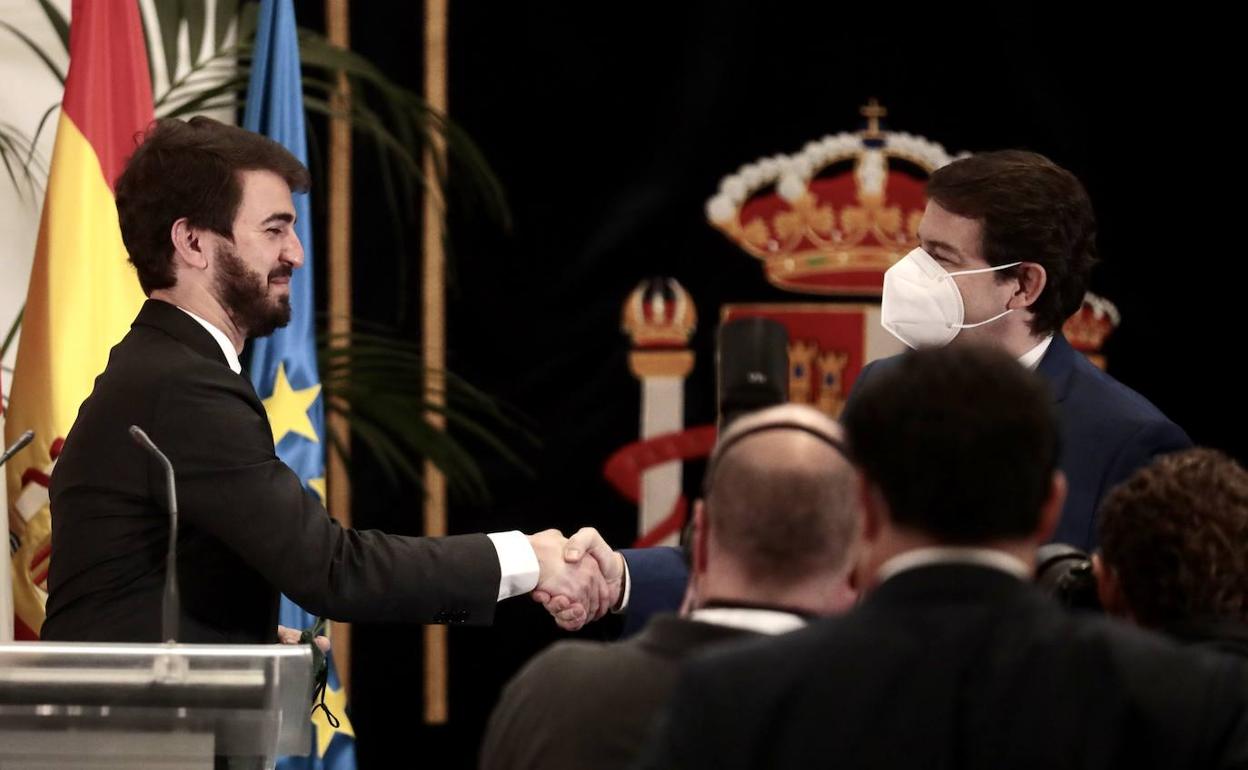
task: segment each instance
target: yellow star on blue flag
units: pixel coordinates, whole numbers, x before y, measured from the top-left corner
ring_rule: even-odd
[[[279,362],[271,395],[262,402],[268,415],[276,447],[289,432],[302,436],[313,442],[319,442],[318,432],[309,416],[309,411],[319,395],[321,388],[320,383],[298,390],[292,388],[286,376],[284,362]]]

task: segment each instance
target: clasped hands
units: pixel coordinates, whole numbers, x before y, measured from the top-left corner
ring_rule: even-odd
[[[625,576],[624,558],[608,545],[594,527],[585,527],[566,539],[559,530],[551,529],[527,536],[539,561],[539,580],[531,596],[549,612],[561,628],[571,631],[579,629],[586,623],[599,619],[619,604]]]

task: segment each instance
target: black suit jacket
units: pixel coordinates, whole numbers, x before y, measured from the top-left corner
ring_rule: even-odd
[[[107,366],[79,411],[51,477],[52,549],[44,640],[159,641],[168,524],[164,470],[127,435],[130,424],[141,426],[168,456],[175,468],[179,510],[178,581],[182,601],[179,642],[274,642],[280,590],[310,612],[344,621],[491,622],[501,574],[495,549],[484,535],[428,539],[342,529],[276,454],[267,416],[248,379],[231,371],[217,342],[195,320],[169,303],[148,300],[125,337],[111,352]]]
[[[753,632],[665,615],[655,616],[641,633],[624,642],[610,644],[581,641],[560,642],[537,656],[508,683],[492,715],[482,745],[480,763],[481,770],[570,770],[626,768],[635,760],[656,714],[666,701],[675,682],[680,662],[693,652],[718,643],[758,636]]]
[[[1248,768],[1248,675],[1240,659],[1181,648],[1165,639],[1097,617],[1072,615],[1009,575],[984,567],[941,565],[908,570],[885,582],[851,613],[768,642],[711,652],[690,662],[642,765],[647,768],[801,768],[833,766],[859,768],[1034,768],[1038,770],[1121,768]]]

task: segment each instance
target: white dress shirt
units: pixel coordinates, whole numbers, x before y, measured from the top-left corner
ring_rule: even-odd
[[[804,627],[807,623],[805,619],[798,615],[780,610],[748,607],[709,607],[693,610],[688,616],[691,620],[740,629],[768,635],[778,635]]]
[[[1018,359],[1021,364],[1028,369],[1035,370],[1050,346],[1054,336],[1051,334]]]

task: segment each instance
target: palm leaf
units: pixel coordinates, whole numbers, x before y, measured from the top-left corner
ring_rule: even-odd
[[[181,29],[183,17],[183,0],[152,0],[159,27],[161,47],[164,57],[167,80],[171,85],[175,82],[178,59],[178,37]]]
[[[44,50],[27,35],[9,22],[0,20],[0,25],[7,29],[22,41],[46,66],[52,74],[63,86],[65,82],[65,74],[48,53]]]
[[[442,392],[444,404],[430,403],[423,385],[430,372],[417,345],[385,333],[357,330],[348,334],[322,335],[317,348],[321,379],[327,412],[344,415],[352,431],[373,453],[386,476],[393,481],[404,479],[423,489],[423,470],[412,458],[427,458],[444,473],[453,492],[475,501],[488,500],[488,492],[480,465],[458,436],[470,437],[518,470],[531,473],[521,457],[496,435],[499,429],[518,434],[528,443],[535,441],[514,416],[485,394],[451,373],[443,372],[446,384]],[[444,415],[449,430],[444,431],[428,424],[428,414]],[[341,437],[335,437],[330,444],[342,451]]]
[[[70,40],[69,23],[67,19],[50,0],[38,0],[40,6],[57,34],[57,38],[61,44],[63,53],[68,54]]]
[[[217,49],[213,42],[204,40],[206,28],[206,3],[202,0],[182,0],[181,7],[181,13],[187,24],[188,34],[190,45],[190,58],[192,62],[198,61],[205,47]]]
[[[24,307],[19,311],[13,323],[5,337],[2,345],[0,345],[0,359],[2,359],[7,353],[20,328],[21,323],[24,312]]]
[[[219,50],[225,47],[225,42],[231,28],[238,14],[239,4],[238,0],[217,0],[216,4],[214,25],[215,31],[215,49]]]
[[[33,199],[37,199],[41,185],[41,180],[46,177],[46,170],[42,161],[38,156],[33,141],[26,138],[21,131],[7,123],[0,122],[0,165],[4,166],[5,172],[21,197],[25,198],[28,191]]]

